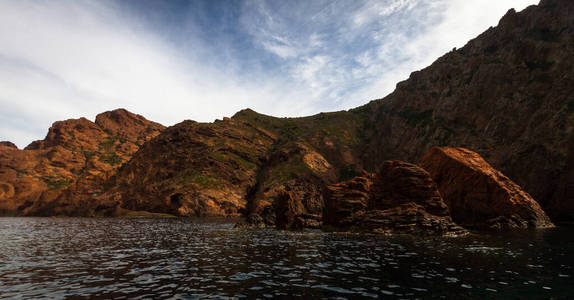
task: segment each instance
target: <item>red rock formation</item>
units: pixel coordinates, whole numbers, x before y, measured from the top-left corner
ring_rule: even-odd
[[[377,175],[373,188],[371,200],[369,204],[369,208],[379,210],[395,207],[402,204],[412,202],[423,207],[425,211],[437,216],[449,216],[449,210],[438,191],[436,183],[431,178],[428,172],[416,165],[399,161],[386,161]]]
[[[460,234],[466,232],[451,220],[448,208],[443,201],[434,183],[427,172],[415,165],[398,161],[386,161],[377,175],[367,174],[329,187],[330,192],[326,199],[324,222],[328,229],[336,230],[365,231],[379,233],[403,233]]]
[[[359,109],[372,115],[373,133],[364,156],[365,161],[375,166],[388,159],[416,161],[432,147],[445,145],[470,148],[480,152],[492,165],[514,180],[538,201],[555,218],[574,219],[574,178],[571,159],[574,155],[574,78],[572,71],[574,67],[574,0],[548,0],[517,13],[510,9],[497,26],[489,29],[463,47],[449,52],[425,69],[412,73],[409,79],[398,84],[396,90],[388,96]]]
[[[105,131],[122,138],[131,141],[136,145],[141,146],[146,141],[154,137],[165,128],[163,125],[148,120],[140,115],[131,113],[124,109],[117,109],[115,110],[102,113],[96,116],[95,123]]]
[[[367,209],[371,196],[371,188],[376,175],[368,173],[362,175],[346,181],[329,186],[325,202],[325,210],[323,218],[324,224],[339,228],[349,228],[356,223],[355,219],[357,214],[364,213]]]
[[[464,148],[436,147],[430,150],[421,161],[421,166],[427,170],[438,184],[440,192],[449,208],[454,221],[463,226],[469,228],[496,229],[523,228],[541,228],[553,226],[550,220],[537,202],[527,193],[511,180],[495,169],[476,153]]]
[[[208,125],[187,121],[174,126],[150,142],[144,142],[159,133],[164,127],[122,110],[101,114],[94,123],[84,119],[56,122],[45,140],[32,143],[24,151],[0,144],[0,211],[4,206],[17,213],[51,213],[54,207],[68,207],[64,211],[72,215],[93,202],[104,211],[115,211],[115,207],[189,215],[236,215],[244,213],[268,225],[274,222],[275,202],[279,194],[294,180],[304,178],[305,192],[351,178],[363,169],[374,172],[388,159],[414,161],[432,147],[438,145],[453,145],[477,149],[496,167],[512,178],[539,201],[555,218],[574,218],[574,102],[573,98],[574,40],[574,1],[549,0],[518,13],[510,10],[496,28],[491,28],[461,49],[451,51],[423,70],[415,72],[389,96],[355,109],[300,118],[276,118],[244,110],[229,118]],[[306,198],[298,191],[297,196],[302,202]],[[120,172],[115,171],[130,159]]]
[[[118,168],[138,150],[140,144],[158,134],[165,127],[139,116],[121,109],[104,113],[97,116],[99,125],[84,118],[55,122],[44,140],[35,141],[23,150],[4,144],[0,145],[0,214],[7,215],[93,215],[93,209],[98,206],[98,201],[92,198],[103,191],[105,180],[115,173]]]
[[[12,148],[18,149],[18,147],[13,143],[9,141],[0,141],[0,146]]]
[[[212,123],[199,123],[191,121],[185,121],[168,128],[157,137],[144,145],[127,164],[125,164],[109,184],[110,188],[102,197],[120,202],[124,209],[168,213],[181,216],[239,216],[247,210],[247,194],[257,182],[257,172],[268,150],[274,141],[275,137],[244,122],[231,120]]]
[[[321,228],[321,220],[322,216],[319,214],[308,214],[302,200],[296,192],[291,190],[282,190],[278,195],[274,203],[276,219],[275,223],[277,229],[283,229],[298,230],[306,228]]]

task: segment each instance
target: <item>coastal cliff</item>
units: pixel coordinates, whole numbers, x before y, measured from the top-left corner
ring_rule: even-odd
[[[106,180],[138,150],[140,146],[163,130],[164,126],[122,109],[101,113],[96,118],[95,123],[84,118],[54,122],[44,140],[35,141],[22,150],[10,143],[0,143],[0,213],[4,215],[89,215],[93,213],[87,204],[92,204],[91,196],[96,196],[104,191]]]
[[[118,216],[134,210],[182,216],[245,216],[251,225],[291,229],[320,227],[323,221],[333,226],[329,213],[340,214],[350,205],[348,228],[356,227],[370,220],[407,220],[410,227],[404,230],[457,231],[459,225],[492,229],[546,227],[552,224],[544,210],[556,221],[574,220],[574,97],[574,18],[574,1],[548,0],[517,13],[511,9],[501,20],[497,27],[491,28],[460,49],[454,49],[423,70],[414,72],[388,96],[354,109],[299,118],[277,118],[246,109],[229,118],[210,123],[199,123],[187,120],[168,128],[121,109],[98,115],[94,123],[84,118],[53,123],[45,140],[33,142],[22,151],[9,142],[0,142],[0,213],[4,215],[45,215]],[[459,197],[462,192],[444,183],[461,179],[482,183],[484,173],[496,174],[495,185],[505,191],[487,196],[509,202],[519,201],[527,206],[509,206],[496,212],[478,211],[473,215],[460,209],[460,203],[476,200]],[[484,161],[482,173],[458,175],[458,170],[468,169],[468,161],[447,159],[432,151],[423,158],[435,146],[463,147]],[[390,205],[384,204],[396,198],[373,196],[371,188],[384,188],[378,195],[411,195],[399,193],[379,178],[418,185],[425,181],[425,196]],[[411,174],[403,180],[385,175],[390,165]],[[403,211],[425,218],[404,219]],[[421,162],[420,167],[405,162]],[[433,230],[426,224],[438,224]]]

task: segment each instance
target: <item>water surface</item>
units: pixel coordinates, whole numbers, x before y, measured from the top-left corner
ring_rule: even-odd
[[[459,238],[360,235],[324,233],[320,231],[282,232],[270,229],[234,229],[232,220],[45,218],[0,218],[0,299],[20,298],[25,299],[130,299],[135,298],[164,299],[280,298],[379,299],[572,299],[574,295],[574,231],[572,227],[507,234],[475,235]]]

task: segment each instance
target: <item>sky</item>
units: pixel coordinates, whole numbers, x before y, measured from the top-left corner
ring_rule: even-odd
[[[91,0],[0,0],[0,140],[10,140],[22,148],[34,140],[43,139],[52,123],[59,120],[83,117],[93,120],[98,113],[122,107],[168,126],[188,119],[204,122],[211,122],[246,108],[277,117],[295,117],[353,108],[391,93],[398,82],[407,79],[411,72],[422,69],[453,48],[462,46],[497,22],[511,7],[519,11],[538,2],[533,0],[287,0],[256,1],[192,0]]]

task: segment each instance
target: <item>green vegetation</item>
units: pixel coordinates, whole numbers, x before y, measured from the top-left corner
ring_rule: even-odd
[[[196,170],[186,172],[181,176],[177,179],[176,184],[182,186],[180,185],[196,184],[204,188],[221,188],[222,186],[221,182],[215,177],[210,174],[204,174],[197,170]]]
[[[491,59],[487,59],[485,60],[485,64],[501,64],[504,62],[500,59],[498,58],[495,58]]]
[[[74,182],[70,179],[56,179],[44,177],[41,178],[41,180],[45,182],[50,190],[55,190],[67,187]]]
[[[498,50],[498,46],[494,45],[489,45],[491,46],[486,47],[484,51],[484,54],[489,55],[494,53]]]
[[[209,155],[213,158],[219,161],[226,162],[234,162],[240,165],[242,168],[247,169],[256,169],[257,165],[254,163],[235,153],[230,151],[222,150],[224,151],[218,151],[211,154]],[[249,156],[248,154],[245,155]]]
[[[29,174],[28,171],[19,169],[14,169],[17,173],[17,178],[21,178],[23,175],[27,175]]]
[[[548,71],[554,64],[554,62],[552,61],[545,61],[533,60],[531,61],[525,61],[525,63],[529,70],[533,71],[534,70]]]
[[[101,161],[113,166],[116,165],[121,164],[122,162],[122,161],[121,157],[120,157],[114,153],[107,153],[105,154],[104,154],[99,157],[99,161]]]
[[[400,117],[404,118],[406,120],[407,124],[411,126],[411,127],[415,127],[419,125],[426,125],[432,122],[433,110],[431,109],[420,112],[414,109],[410,108],[406,108],[406,109],[398,113]]]
[[[104,141],[99,144],[99,147],[103,152],[98,159],[98,160],[106,163],[113,166],[121,164],[123,162],[122,158],[115,153],[116,147],[116,141],[123,143],[125,140],[116,136],[108,136]],[[97,153],[92,152],[82,151],[86,157],[88,159]]]
[[[293,141],[297,139],[304,132],[301,132],[301,128],[300,128],[291,120],[286,120],[283,125],[279,127],[279,134],[280,134],[282,138],[286,139],[288,141]]]
[[[279,137],[273,150],[280,148],[290,142],[307,141],[316,136],[328,136],[335,143],[348,145],[360,142],[362,137],[362,128],[369,115],[365,109],[356,109],[352,111],[344,111],[325,113],[321,113],[313,116],[298,118],[277,118],[260,114],[250,110],[245,110],[236,114],[234,118],[248,122],[255,126],[272,132]]]
[[[107,137],[104,141],[99,144],[100,148],[104,150],[106,152],[112,152],[115,144],[116,138],[114,137]]]
[[[352,166],[347,166],[343,168],[342,168],[339,173],[339,179],[338,181],[340,182],[349,180],[353,178],[361,175],[361,173],[355,170],[356,169]]]
[[[535,27],[533,28],[527,32],[526,36],[529,38],[540,41],[551,42],[555,42],[559,40],[560,36],[560,32],[559,32],[555,30],[551,30],[550,28],[545,28]]]
[[[95,152],[87,151],[82,151],[84,150],[80,151],[84,156],[86,160],[88,160],[95,155]]]
[[[312,172],[299,156],[286,162],[275,166],[271,169],[270,176],[273,182],[281,184],[288,181],[292,179],[298,178],[307,174],[311,174]]]
[[[533,80],[533,81],[545,83],[550,82],[552,80],[549,74],[539,74],[538,76],[537,74]]]

